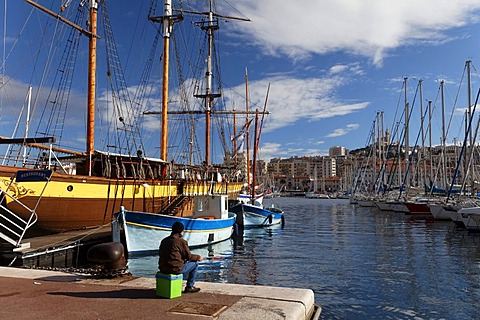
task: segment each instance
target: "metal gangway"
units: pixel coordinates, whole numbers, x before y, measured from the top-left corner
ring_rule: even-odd
[[[21,251],[30,247],[30,243],[21,243],[27,230],[34,225],[37,220],[37,215],[36,210],[40,202],[44,192],[53,174],[53,170],[18,170],[11,178],[5,189],[0,186],[0,238],[8,242],[14,247],[12,251]],[[24,182],[43,182],[44,185],[34,205],[31,209],[21,201],[21,196],[17,194],[18,184]],[[11,210],[12,203],[19,207],[27,213],[25,216],[29,215],[28,219],[23,218]]]

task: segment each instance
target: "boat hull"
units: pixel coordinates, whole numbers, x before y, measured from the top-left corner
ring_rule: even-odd
[[[480,207],[474,206],[476,207],[469,207],[461,208],[457,213],[453,220],[457,226],[465,228],[470,231],[478,232],[480,229],[480,220],[478,217],[480,214]]]
[[[440,204],[430,204],[429,207],[430,207],[430,211],[435,220],[451,221],[451,215],[449,211],[447,206]]]
[[[241,191],[242,183],[218,183],[213,186],[209,183],[199,181],[185,182],[185,180],[152,180],[148,181],[109,179],[109,178],[62,174],[54,173],[50,181],[45,186],[45,182],[15,182],[10,185],[10,179],[19,168],[0,166],[0,185],[3,191],[8,188],[8,194],[14,197],[30,209],[36,207],[37,221],[33,229],[47,233],[55,233],[96,227],[111,223],[115,213],[120,211],[122,206],[128,210],[146,212],[160,212],[173,198],[183,194],[208,194],[212,192],[226,192],[235,196]],[[7,201],[6,207],[27,221],[32,213],[13,201]]]
[[[374,207],[375,205],[374,201],[371,199],[358,199],[357,202],[358,205],[362,207]]]
[[[378,201],[374,201],[375,206],[380,210],[383,211],[394,211],[394,203],[389,202],[382,200],[376,200]]]
[[[431,215],[430,208],[427,203],[408,202],[404,202],[404,204],[407,208],[410,214],[429,215]]]
[[[251,227],[262,227],[275,225],[284,223],[284,214],[281,210],[276,208],[272,208],[260,207],[249,204],[239,204],[231,208],[231,211],[237,214],[237,224],[246,228]]]
[[[236,218],[235,214],[230,213],[228,218],[224,219],[210,219],[181,217],[122,210],[117,216],[118,222],[124,229],[127,251],[131,254],[137,254],[158,251],[161,240],[170,235],[173,223],[178,221],[184,225],[185,229],[183,233],[183,238],[189,243],[189,247],[192,248],[205,246],[226,240],[231,237]]]

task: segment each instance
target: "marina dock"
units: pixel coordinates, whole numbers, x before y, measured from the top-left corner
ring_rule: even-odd
[[[5,266],[9,265],[14,266],[49,268],[62,268],[77,267],[86,264],[86,251],[93,245],[106,242],[111,241],[111,225],[106,225],[101,227],[83,230],[79,230],[40,236],[33,236],[22,241],[24,245],[20,250],[14,250],[13,247],[5,243],[0,240],[0,265]]]
[[[79,274],[42,270],[0,267],[0,284],[2,288],[0,318],[5,319],[102,319],[218,319],[239,320],[260,319],[265,320],[276,319],[309,320],[319,319],[321,308],[315,305],[313,290],[303,289],[202,282],[196,282],[201,289],[199,293],[185,294],[175,299],[165,299],[155,296],[155,278],[139,278],[128,276],[109,279],[100,279]]]

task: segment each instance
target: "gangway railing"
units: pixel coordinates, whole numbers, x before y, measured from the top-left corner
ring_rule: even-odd
[[[30,244],[28,243],[21,243],[27,230],[37,222],[37,215],[36,210],[40,202],[46,188],[53,174],[52,170],[19,170],[12,176],[8,185],[5,189],[0,186],[0,237],[9,243],[14,247],[14,251],[19,251],[26,248],[29,248]],[[24,204],[15,194],[12,187],[23,182],[43,182],[45,183],[32,209]],[[23,218],[11,210],[12,203],[15,203],[27,213],[25,216],[29,215],[28,219]]]

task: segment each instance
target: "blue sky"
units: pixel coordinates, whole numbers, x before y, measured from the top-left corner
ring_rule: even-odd
[[[447,141],[462,140],[462,116],[467,105],[465,77],[462,79],[466,60],[472,60],[472,94],[474,99],[479,87],[478,69],[480,48],[480,2],[476,0],[441,1],[437,0],[406,0],[402,1],[378,0],[305,0],[295,1],[261,0],[238,0],[234,1],[216,1],[215,10],[221,14],[249,18],[251,22],[228,21],[220,20],[220,30],[217,36],[222,75],[221,80],[228,103],[239,109],[244,107],[245,69],[248,69],[250,107],[263,108],[269,83],[268,108],[271,114],[267,118],[260,144],[260,153],[263,158],[315,155],[326,155],[330,146],[343,146],[349,149],[364,147],[376,113],[383,110],[385,117],[385,127],[390,129],[400,120],[394,118],[396,113],[403,111],[402,80],[408,76],[407,94],[412,104],[419,79],[423,81],[423,96],[425,101],[431,100],[435,108],[432,126],[434,145],[439,143],[441,123],[440,117],[439,80],[445,80],[445,102],[447,116],[455,112]],[[23,102],[28,84],[40,87],[40,68],[34,64],[33,56],[44,32],[39,32],[50,18],[23,1],[3,1],[2,16],[6,7],[8,12],[1,31],[6,38],[2,45],[2,75],[10,80],[2,88],[2,114],[0,135],[10,136],[15,112]],[[143,25],[151,1],[111,1],[109,13],[129,88],[138,86],[138,75],[149,51],[147,31],[135,36],[145,27],[152,33],[153,27]],[[75,82],[72,95],[78,104],[68,125],[67,136],[71,145],[79,149],[83,147],[84,135],[82,105],[86,84],[80,79]],[[410,142],[415,139],[419,128],[419,102],[415,100],[410,129]],[[144,125],[149,131],[152,141],[158,141],[158,118],[151,117]],[[206,10],[208,1],[181,1],[185,9]],[[38,2],[58,13],[59,1],[46,0]],[[97,95],[100,99],[104,92],[105,82],[100,81]],[[41,50],[45,54],[51,48],[44,45]],[[80,55],[78,63],[86,62],[85,56]],[[26,73],[34,67],[38,68],[36,73]],[[191,27],[191,23],[184,22],[182,28]],[[158,110],[152,101],[151,110]]]

